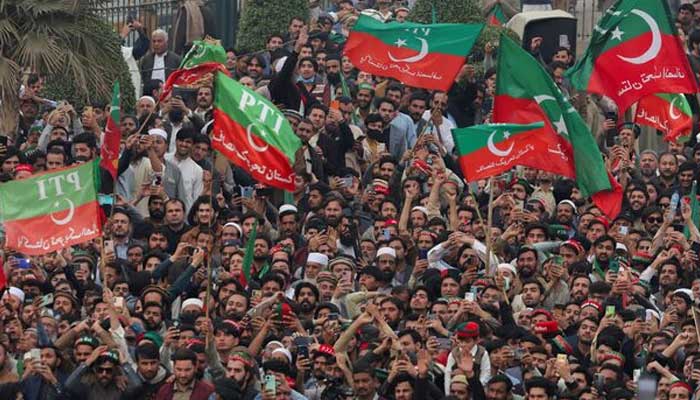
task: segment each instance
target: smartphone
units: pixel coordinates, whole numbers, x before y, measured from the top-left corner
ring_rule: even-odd
[[[609,266],[609,270],[614,273],[618,273],[620,268],[619,260],[616,258],[614,258],[610,261]]]
[[[304,358],[308,359],[309,357],[309,349],[307,345],[302,345],[297,348],[297,353],[299,358]]]
[[[41,300],[40,307],[46,307],[52,305],[54,302],[54,297],[53,293],[50,293],[43,296],[42,296]]]
[[[23,269],[29,269],[31,268],[31,264],[30,259],[26,258],[20,258],[22,259],[18,259],[18,268]]]
[[[33,360],[41,360],[41,350],[37,348],[32,348],[30,351],[30,355]]]
[[[114,243],[112,240],[104,240],[104,252],[107,253],[113,253],[115,252]]]
[[[568,362],[568,360],[566,354],[557,354],[557,360],[558,362],[562,362],[564,363]]]
[[[7,147],[8,143],[8,138],[9,137],[0,135],[0,145],[4,145],[2,146]]]
[[[337,313],[329,313],[327,319],[330,321],[334,320],[338,320],[339,318],[339,314]]]
[[[464,299],[470,301],[474,302],[476,299],[476,297],[474,293],[470,291],[471,292],[466,292],[464,295]]]
[[[693,360],[692,367],[693,370],[700,370],[700,358],[697,358]]]
[[[620,226],[619,230],[620,234],[624,235],[628,235],[629,231],[629,227],[625,226]]]
[[[261,298],[262,296],[262,291],[258,289],[254,289],[256,290],[252,290],[251,295],[255,298]]]
[[[340,102],[337,100],[331,100],[329,104],[329,109],[333,109],[338,110],[340,109]]]
[[[605,315],[605,317],[613,317],[616,315],[615,306],[611,305],[607,305],[609,306],[606,306]]]
[[[657,381],[655,376],[649,373],[641,374],[637,383],[638,389],[638,400],[652,400],[656,399],[657,385]]]
[[[272,188],[268,187],[264,187],[266,188],[259,188],[255,189],[255,195],[258,197],[271,197],[273,193],[273,192]]]
[[[276,379],[275,375],[270,374],[266,374],[264,378],[265,384],[265,392],[268,392],[274,396],[276,396]]]
[[[427,259],[428,251],[428,250],[423,249],[419,249],[418,252],[418,258],[419,260],[423,260]]]
[[[515,348],[517,349],[514,349],[514,358],[517,360],[522,360],[523,355],[524,357],[524,353],[523,349],[519,348]]]
[[[151,182],[151,186],[161,186],[162,184],[162,173],[153,173],[152,176]]]
[[[240,188],[241,194],[242,197],[247,198],[252,198],[253,196],[254,188],[250,186],[245,186]]]
[[[353,178],[351,177],[343,177],[345,178],[341,178],[341,183],[342,187],[347,187],[345,188],[352,187],[353,182]]]
[[[123,308],[124,306],[124,298],[120,296],[116,296],[115,298],[114,296],[114,306],[117,308]]]
[[[113,205],[114,203],[114,198],[112,195],[102,194],[98,194],[98,203],[101,205]]]
[[[382,229],[382,233],[385,241],[386,239],[387,241],[391,239],[391,231],[388,229]]]
[[[452,345],[452,342],[450,338],[435,338],[438,343],[438,348],[441,350],[447,350],[451,349]]]

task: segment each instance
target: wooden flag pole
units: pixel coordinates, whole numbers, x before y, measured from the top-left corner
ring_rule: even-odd
[[[488,182],[489,192],[489,197],[487,215],[487,223],[485,235],[486,239],[486,271],[490,270],[490,266],[491,258],[490,260],[492,242],[491,233],[491,228],[493,216],[493,202],[494,192],[493,181],[493,177],[494,176],[490,177]]]
[[[692,313],[694,322],[694,326],[695,326],[698,343],[700,343],[700,328],[698,324],[698,320],[695,308],[695,304],[693,303],[691,306]]]

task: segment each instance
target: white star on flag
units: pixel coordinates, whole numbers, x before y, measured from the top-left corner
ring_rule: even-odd
[[[503,134],[504,139],[507,139],[505,140],[509,139],[510,135],[510,132],[508,131],[504,131]]]
[[[394,44],[398,47],[406,46],[406,40],[404,39],[399,38]]]
[[[564,120],[563,113],[558,121],[554,122],[553,124],[556,128],[557,133],[560,134],[567,134],[568,136],[568,131]]]
[[[624,33],[623,31],[619,29],[619,26],[616,26],[614,30],[611,33],[612,37],[610,38],[614,39],[622,41],[622,36]]]

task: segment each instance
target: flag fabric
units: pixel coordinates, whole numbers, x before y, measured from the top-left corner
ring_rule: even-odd
[[[394,78],[410,86],[447,91],[451,87],[464,62],[485,24],[423,24],[408,22],[401,23],[395,22],[382,23],[369,16],[361,15],[349,35],[344,52],[358,69],[380,76]]]
[[[257,236],[257,228],[258,224],[257,219],[253,222],[253,226],[246,244],[245,252],[244,257],[242,263],[243,274],[239,276],[239,282],[244,286],[242,287],[247,287],[248,283],[252,278],[252,267],[254,252],[254,246]]]
[[[489,13],[487,17],[487,24],[494,26],[502,26],[506,24],[507,20],[500,3],[496,3],[492,9]]]
[[[525,124],[541,121],[545,123],[544,127],[528,138],[528,142],[535,149],[517,162],[522,165],[547,171],[575,179],[578,187],[584,197],[588,197],[602,191],[614,191],[606,195],[593,196],[593,200],[609,217],[614,218],[620,211],[622,200],[622,193],[615,190],[615,182],[606,171],[602,156],[592,135],[582,118],[565,98],[542,65],[516,43],[505,35],[501,35],[493,116],[494,122]]]
[[[7,286],[7,280],[4,268],[4,262],[3,258],[0,258],[0,290],[4,290]]]
[[[192,47],[185,56],[182,61],[178,70],[174,71],[168,78],[163,86],[162,92],[160,98],[161,101],[168,97],[175,86],[192,87],[196,87],[209,82],[210,85],[214,74],[221,72],[229,76],[231,75],[225,66],[226,58],[226,52],[218,40],[208,39],[194,41]]]
[[[454,141],[459,157],[459,162],[465,177],[469,182],[500,174],[518,165],[518,161],[534,150],[534,146],[528,143],[532,135],[538,133],[535,129],[544,127],[544,122],[538,122],[527,125],[509,124],[490,124],[478,125],[452,130]]]
[[[685,95],[681,94],[675,94],[658,93],[646,96],[638,102],[634,122],[638,124],[650,126],[664,133],[664,140],[668,142],[684,142],[690,139],[690,135],[693,123],[692,118],[692,111]]]
[[[282,113],[270,101],[222,73],[216,76],[214,107],[214,124],[212,134],[212,146],[235,164],[247,171],[256,180],[269,186],[294,191],[294,175],[293,166],[296,152],[301,146],[301,142]]]
[[[118,170],[119,154],[121,138],[121,133],[119,128],[120,120],[120,86],[117,80],[113,87],[112,101],[108,118],[106,124],[101,151],[101,157],[100,166],[109,172],[114,180],[116,179]]]
[[[49,171],[23,180],[18,180],[0,184],[0,215],[6,231],[6,245],[12,249],[28,255],[41,255],[87,241],[101,235],[101,226],[99,222],[100,209],[97,198],[99,183],[99,159],[78,166]]]
[[[616,102],[621,112],[645,96],[656,93],[694,93],[698,91],[698,86],[672,19],[667,2],[656,0],[619,0],[609,8],[594,29],[589,46],[584,54],[579,60],[566,74],[575,88],[608,96]]]

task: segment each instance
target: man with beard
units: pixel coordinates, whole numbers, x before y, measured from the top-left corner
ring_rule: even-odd
[[[661,299],[667,294],[669,290],[674,289],[680,282],[682,269],[680,264],[676,257],[660,256],[654,261],[659,261],[659,291],[654,295],[657,299]]]
[[[196,399],[207,399],[214,390],[212,385],[202,380],[196,378],[197,364],[197,356],[194,351],[186,348],[181,348],[176,351],[172,358],[175,378],[172,383],[167,383],[161,387],[155,399],[162,400],[171,400],[183,398]]]
[[[427,94],[423,91],[416,91],[411,94],[408,102],[408,106],[405,111],[412,120],[414,126],[418,126],[421,121],[422,121],[422,117],[427,108],[428,101]]]
[[[212,107],[213,101],[213,88],[210,86],[203,86],[198,89],[197,94],[196,102],[197,106],[193,112],[194,117],[196,117],[192,119],[197,122],[197,125],[201,124],[200,129],[205,124],[213,119],[213,111]]]
[[[165,167],[165,171],[160,178],[154,177],[153,183],[159,179],[161,180],[161,184],[170,199],[177,199],[184,195],[184,186],[181,172],[172,162],[165,160],[165,155],[168,148],[167,137],[167,133],[161,129],[151,129],[148,133],[152,140],[152,147],[156,156]]]
[[[642,213],[642,222],[644,226],[646,232],[650,235],[655,235],[658,230],[661,226],[663,222],[663,214],[662,209],[656,206],[652,206],[644,209]]]
[[[379,311],[385,321],[393,330],[397,330],[401,321],[403,317],[403,306],[402,302],[398,299],[394,297],[386,297],[379,305]]]
[[[150,342],[142,342],[136,348],[136,356],[137,374],[141,381],[140,388],[137,392],[133,393],[135,398],[147,400],[153,400],[160,388],[166,381],[170,374],[160,363],[159,348],[154,344]]]
[[[393,287],[402,285],[394,279],[397,267],[396,254],[395,250],[390,247],[381,247],[377,252],[375,263],[383,275],[382,281],[385,285],[384,288],[389,290]]]
[[[523,282],[521,294],[516,296],[514,303],[518,303],[518,296],[525,307],[536,309],[540,307],[545,298],[545,293],[544,288],[540,281],[534,278],[523,279]],[[514,310],[516,307],[514,304]]]
[[[135,206],[142,215],[146,215],[147,211],[147,201],[145,201],[146,194],[144,190],[149,190],[155,176],[163,173],[163,164],[158,157],[153,144],[154,140],[151,134],[147,135],[138,135],[134,134],[126,139],[125,148],[120,158],[120,174],[116,189],[118,193],[130,202],[138,200]],[[154,133],[164,134],[163,129],[158,129]],[[123,165],[128,162],[128,166]]]
[[[246,312],[249,306],[249,300],[248,295],[244,292],[239,291],[235,291],[227,298],[224,314],[226,318],[236,321],[241,321],[245,315]]]
[[[324,207],[323,205],[324,218],[329,227],[337,228],[343,215],[344,201],[337,197],[329,197],[325,202]]]
[[[259,235],[256,239],[254,243],[253,258],[253,262],[251,266],[251,277],[258,277],[258,273],[259,274],[266,269],[265,267],[268,263],[269,256],[269,252],[271,247],[271,241],[268,236],[263,235]]]
[[[371,84],[365,83],[359,83],[357,91],[355,97],[355,102],[356,108],[355,113],[357,121],[365,121],[370,114],[372,102],[374,98],[374,89]]]
[[[184,189],[184,193],[179,197],[185,204],[185,210],[188,211],[196,199],[202,194],[203,188],[203,170],[190,156],[196,132],[190,127],[184,127],[178,131],[176,138],[176,152],[164,155],[166,160],[173,163],[181,172]]]
[[[669,152],[664,152],[659,157],[659,174],[658,179],[659,187],[663,189],[671,189],[677,185],[678,164],[678,160],[674,154]]]
[[[557,206],[556,209],[555,223],[567,226],[573,229],[574,225],[574,219],[576,215],[577,209],[572,200],[561,200]]]
[[[309,142],[317,134],[317,130],[311,120],[304,118],[296,126],[295,133],[302,143],[302,146],[296,151],[294,168],[297,173],[305,171],[308,174],[316,178],[316,180],[323,181],[326,176],[324,168],[323,158],[319,153],[314,145]]]
[[[123,209],[119,208],[115,208],[112,215],[111,222],[111,234],[114,245],[114,256],[117,258],[127,260],[128,250],[135,242],[132,238],[133,228],[131,221],[131,216]]]
[[[642,179],[645,183],[650,181],[655,180],[657,171],[658,158],[656,152],[652,150],[645,150],[640,154],[639,171]]]
[[[697,164],[691,161],[686,161],[681,164],[678,169],[678,174],[677,178],[681,196],[689,194],[691,189],[692,183],[696,174],[698,169]]]
[[[130,393],[138,384],[139,379],[130,364],[124,361],[122,365],[120,355],[114,351],[107,351],[107,346],[98,346],[86,360],[77,367],[67,379],[65,386],[66,393],[70,398],[93,399],[114,399],[127,398],[126,393]],[[126,372],[127,386],[126,391],[122,391],[118,386],[115,378],[119,375],[117,371],[121,364],[122,371]]]
[[[648,199],[648,195],[644,187],[635,187],[630,191],[628,192],[628,196],[629,210],[636,219],[638,219],[641,217],[642,211],[647,205]]]
[[[297,207],[291,204],[283,204],[279,209],[279,222],[278,227],[279,237],[288,237],[293,239],[297,247],[301,247],[302,239],[299,233],[299,219]]]
[[[143,319],[144,326],[147,331],[154,331],[162,336],[165,336],[166,330],[165,325],[163,321],[163,310],[161,304],[153,302],[147,302],[143,307]]]
[[[319,292],[315,285],[309,282],[300,282],[296,287],[294,293],[294,299],[299,306],[299,312],[298,316],[301,321],[312,321],[314,310],[319,299]]]
[[[145,224],[152,227],[159,227],[163,225],[165,215],[164,196],[152,194],[148,200],[148,217],[144,221]]]
[[[594,276],[597,276],[597,280],[605,280],[605,271],[607,271],[609,264],[613,257],[616,247],[616,243],[615,239],[607,235],[603,235],[593,242],[594,255],[593,266],[593,272]]]
[[[537,273],[538,267],[538,258],[537,251],[533,247],[525,245],[521,247],[518,252],[516,260],[516,265],[518,272],[518,277],[522,280],[533,277]]]
[[[256,372],[254,366],[254,360],[246,353],[242,353],[238,352],[233,354],[229,359],[226,365],[226,376],[236,382],[240,388],[242,393],[241,400],[254,400],[259,393],[256,389]]]
[[[586,275],[577,275],[572,279],[571,296],[571,300],[575,302],[580,304],[588,298],[589,289],[591,282],[590,278]]]
[[[40,400],[56,398],[60,398],[59,391],[64,384],[70,372],[64,364],[65,362],[56,348],[51,346],[41,348],[41,357],[39,360],[31,359],[29,360],[25,359],[24,379],[22,379],[23,392],[26,399],[35,399]]]

